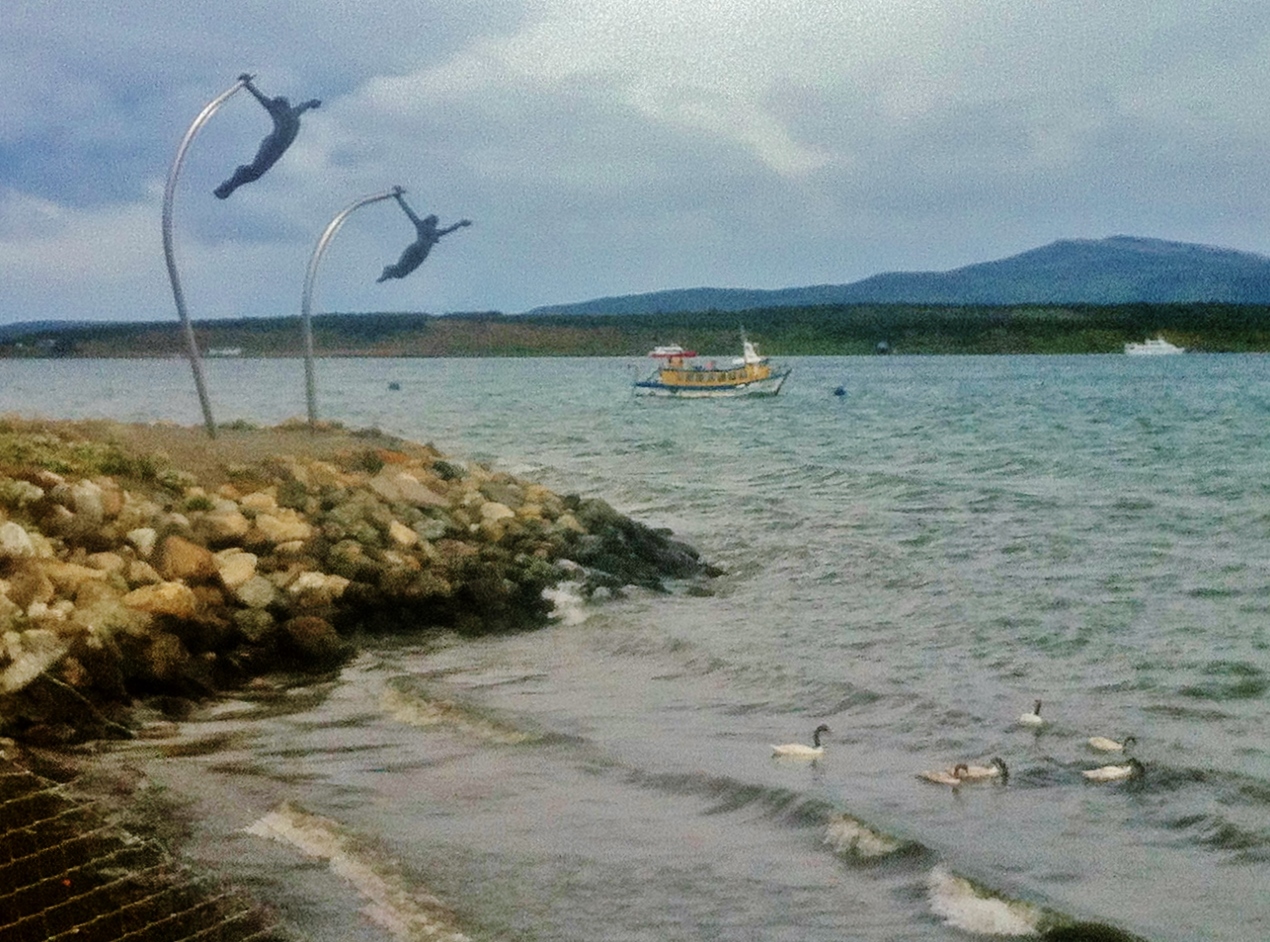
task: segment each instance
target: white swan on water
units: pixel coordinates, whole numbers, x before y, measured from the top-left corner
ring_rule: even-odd
[[[1093,769],[1085,770],[1081,774],[1088,780],[1098,782],[1111,782],[1137,778],[1142,776],[1145,770],[1141,762],[1134,758],[1130,758],[1124,765],[1108,765]]]
[[[1018,718],[1018,722],[1023,725],[1031,727],[1041,727],[1045,722],[1040,715],[1041,711],[1042,701],[1038,699],[1035,702],[1034,707],[1032,712],[1023,714]]]
[[[1088,746],[1095,750],[1105,752],[1126,752],[1131,745],[1136,744],[1136,738],[1130,734],[1121,741],[1117,741],[1106,737],[1098,736],[1089,737],[1087,741]]]
[[[778,745],[772,745],[773,757],[805,759],[815,759],[824,754],[824,748],[820,741],[821,733],[831,732],[826,724],[821,724],[813,731],[813,746],[808,746],[801,743],[794,743]]]

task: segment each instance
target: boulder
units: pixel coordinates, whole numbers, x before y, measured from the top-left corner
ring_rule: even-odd
[[[55,588],[40,562],[33,560],[23,560],[11,571],[7,579],[8,585],[7,595],[13,603],[25,610],[34,603],[38,602],[47,604],[55,598]]]
[[[124,574],[126,582],[130,587],[153,584],[163,581],[161,575],[148,563],[143,560],[138,559],[132,561],[128,564]]]
[[[404,548],[411,548],[420,542],[420,536],[416,531],[394,519],[389,525],[388,536],[393,543]]]
[[[269,641],[276,627],[275,621],[272,615],[262,609],[254,608],[237,609],[232,616],[232,622],[244,638],[252,644],[263,644]]]
[[[252,609],[265,609],[275,602],[277,590],[269,579],[258,574],[252,576],[233,590],[234,597],[242,604]]]
[[[4,580],[0,580],[0,632],[5,631],[23,613],[23,609],[10,599],[8,595],[8,585]]]
[[[14,521],[6,521],[0,524],[0,560],[27,557],[32,557],[36,555],[35,545],[30,535],[24,527]]]
[[[274,513],[258,513],[254,522],[254,532],[263,541],[270,544],[277,544],[293,541],[305,541],[313,535],[313,527],[294,510],[283,508]]]
[[[488,524],[510,519],[515,517],[515,512],[505,504],[494,501],[487,501],[480,506],[480,515],[483,523]]]
[[[121,600],[122,604],[135,610],[155,615],[163,615],[179,618],[193,618],[198,612],[198,601],[193,589],[183,583],[171,581],[166,581],[153,585],[142,586],[124,595]]]
[[[274,513],[279,509],[275,495],[266,491],[258,491],[246,495],[241,498],[239,504],[245,510],[257,513]]]
[[[165,538],[159,546],[155,562],[155,568],[166,580],[194,582],[215,579],[219,574],[213,554],[206,548],[181,537],[173,535]]]
[[[230,590],[236,590],[256,574],[257,570],[258,559],[256,555],[237,548],[230,548],[215,554],[215,560],[222,583]]]
[[[98,486],[98,499],[104,519],[112,520],[118,517],[123,511],[127,503],[128,495],[118,483],[109,477],[98,477],[92,482]]]
[[[126,567],[126,561],[120,553],[106,551],[90,554],[85,561],[88,566],[108,574],[123,573]]]
[[[127,532],[125,538],[136,550],[139,556],[144,559],[149,559],[153,552],[157,543],[157,531],[151,527],[140,527]]]
[[[445,497],[423,484],[420,480],[407,472],[387,467],[368,482],[370,488],[390,503],[406,503],[420,508],[445,506],[447,502]]]
[[[334,627],[326,620],[315,616],[299,616],[283,623],[281,627],[287,651],[306,665],[335,666],[344,661],[352,652],[352,646],[338,635]]]
[[[104,570],[62,561],[51,559],[41,562],[42,570],[52,583],[57,594],[64,596],[73,596],[85,581],[104,581],[108,575]]]
[[[156,681],[169,686],[178,684],[183,678],[192,657],[177,636],[163,632],[157,632],[151,637],[143,652],[140,666],[142,676],[151,681]]]
[[[211,545],[225,545],[241,539],[251,530],[251,521],[230,502],[231,509],[217,509],[204,514],[195,527]]]
[[[0,663],[3,667],[0,671],[0,694],[10,694],[22,689],[60,659],[68,649],[68,644],[51,631],[42,629],[33,629],[22,632],[6,632],[0,642]]]
[[[0,503],[13,508],[21,508],[41,500],[45,495],[44,489],[28,481],[20,479],[2,479],[0,483]]]
[[[106,519],[106,504],[102,486],[93,481],[83,480],[69,486],[64,498],[66,504],[84,525],[98,525]]]

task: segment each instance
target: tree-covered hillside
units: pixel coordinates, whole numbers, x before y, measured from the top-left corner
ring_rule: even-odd
[[[314,318],[315,348],[323,356],[454,357],[471,356],[641,356],[658,344],[678,343],[713,356],[739,352],[739,331],[744,328],[766,353],[777,355],[868,355],[882,348],[898,354],[1120,353],[1124,343],[1163,333],[1173,342],[1199,352],[1270,351],[1270,306],[1196,304],[1095,306],[1085,305],[955,306],[904,304],[859,304],[672,313],[634,317],[619,315],[506,315],[495,313],[437,316],[407,313],[327,314]],[[14,332],[0,342],[0,356],[143,357],[184,355],[183,339],[175,318],[171,323],[153,322],[62,326],[59,330],[43,325],[29,333]],[[299,357],[303,351],[298,317],[198,322],[195,327],[201,350],[251,357]]]

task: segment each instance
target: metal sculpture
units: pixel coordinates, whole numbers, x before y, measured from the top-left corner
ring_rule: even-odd
[[[403,199],[402,190],[398,187],[391,195],[395,198],[402,209],[415,226],[417,235],[416,240],[405,248],[396,263],[385,266],[382,273],[377,280],[377,284],[390,279],[402,279],[418,268],[441,237],[460,228],[470,226],[472,221],[465,219],[443,229],[437,229],[438,216],[432,215],[420,219]]]
[[[284,96],[270,98],[263,95],[252,83],[252,76],[245,73],[239,76],[240,85],[246,88],[265,109],[273,120],[273,130],[263,139],[252,162],[238,166],[233,175],[214,190],[215,197],[226,199],[240,186],[258,179],[273,166],[294,141],[300,131],[300,116],[306,111],[320,106],[321,100],[312,99],[295,106]]]
[[[316,387],[313,338],[311,323],[311,306],[314,283],[320,261],[331,241],[350,214],[365,205],[395,197],[399,199],[403,189],[398,186],[389,191],[361,198],[338,213],[327,226],[318,240],[310,260],[302,294],[301,313],[305,361],[306,399],[310,429],[315,431],[318,419],[316,401]]]
[[[190,361],[207,431],[211,438],[216,438],[216,429],[207,392],[196,340],[185,304],[176,266],[172,232],[172,218],[176,185],[187,150],[200,129],[232,95],[245,86],[250,76],[242,75],[234,85],[206,105],[188,129],[177,150],[166,184],[162,214],[162,231],[165,259],[178,313],[182,324],[187,356]]]

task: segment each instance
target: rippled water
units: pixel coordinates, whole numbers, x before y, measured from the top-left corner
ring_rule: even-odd
[[[473,938],[938,940],[1028,932],[1061,917],[1106,923],[1156,941],[1270,939],[1270,446],[1270,360],[1259,356],[800,359],[782,396],[769,401],[653,402],[628,396],[637,363],[620,360],[337,360],[318,364],[321,415],[403,434],[569,491],[600,496],[647,523],[671,527],[726,571],[712,597],[632,595],[585,607],[562,595],[559,623],[538,633],[461,643],[417,637],[375,642],[335,680],[214,706],[186,723],[173,741],[127,746],[111,760],[137,767],[199,813],[195,854],[252,884],[313,939],[422,938],[455,930]],[[184,362],[0,362],[0,411],[200,421]],[[207,373],[217,416],[269,422],[304,413],[302,366],[296,361],[211,361]],[[1112,761],[1084,745],[1089,735],[1135,736],[1142,780],[1091,785],[1080,771]],[[917,771],[996,756],[1009,764],[1009,782],[948,789],[916,779]],[[815,765],[772,761],[768,743],[807,739],[820,721],[832,727]],[[1047,724],[1035,733],[1014,722],[1038,698]]]

